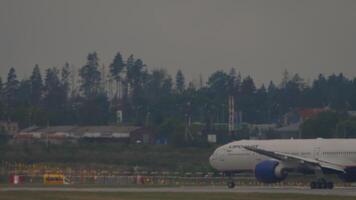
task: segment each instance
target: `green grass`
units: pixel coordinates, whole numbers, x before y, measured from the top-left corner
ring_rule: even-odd
[[[101,193],[79,192],[0,192],[0,200],[18,200],[22,199],[29,200],[115,200],[184,200],[250,200],[340,200],[338,199],[348,200],[355,199],[355,197],[326,196],[310,195],[288,194],[259,194],[237,193]]]

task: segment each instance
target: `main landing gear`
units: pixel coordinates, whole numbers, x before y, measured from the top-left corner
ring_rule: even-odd
[[[332,182],[326,181],[326,180],[322,178],[323,179],[319,179],[315,181],[312,181],[310,184],[310,188],[313,189],[333,189],[334,187],[334,183]]]
[[[229,189],[233,189],[235,186],[235,184],[233,180],[232,179],[227,181],[227,186]]]

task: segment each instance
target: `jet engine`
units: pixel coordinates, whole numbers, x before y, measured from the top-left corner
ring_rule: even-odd
[[[258,181],[265,183],[272,183],[279,182],[283,180],[287,177],[288,174],[285,169],[283,165],[283,164],[276,160],[264,160],[256,165],[255,170],[255,176]]]
[[[350,168],[346,168],[345,171],[347,173],[339,174],[338,175],[339,177],[342,181],[347,182],[356,182],[356,167],[348,167]]]

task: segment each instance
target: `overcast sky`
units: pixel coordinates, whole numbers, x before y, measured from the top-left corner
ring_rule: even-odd
[[[4,79],[10,66],[15,67],[20,77],[29,77],[34,64],[39,64],[42,69],[52,66],[61,66],[67,61],[77,67],[85,65],[87,53],[97,51],[101,64],[109,65],[118,50],[126,57],[133,53],[136,58],[141,58],[151,68],[164,68],[173,76],[178,69],[182,69],[189,79],[198,79],[200,73],[206,80],[208,75],[217,70],[228,70],[234,66],[244,76],[249,75],[253,76],[258,85],[272,80],[279,82],[284,68],[293,73],[299,73],[306,79],[314,78],[320,73],[328,74],[341,72],[350,77],[356,76],[356,1],[329,0],[178,0],[30,0],[0,0],[0,73]]]

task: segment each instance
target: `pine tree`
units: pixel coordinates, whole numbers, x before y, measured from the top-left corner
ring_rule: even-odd
[[[240,75],[241,77],[240,73],[238,74],[237,74],[235,69],[233,68],[232,68],[229,73],[228,90],[229,95],[237,96],[239,90],[241,78]]]
[[[52,103],[51,101],[54,100],[53,101],[53,102],[57,100],[58,95],[53,95],[56,94],[60,90],[61,86],[61,82],[59,76],[59,70],[56,68],[49,68],[46,70],[45,85],[45,98],[47,99],[47,103],[50,107]],[[49,99],[50,101],[48,101]]]
[[[276,91],[277,89],[277,88],[273,81],[270,81],[268,87],[267,91],[269,92],[267,93],[271,93]]]
[[[21,125],[30,126],[34,124],[39,125],[38,120],[38,116],[39,107],[40,107],[39,103],[35,105],[33,102],[32,85],[31,79],[25,79],[20,81],[19,86],[17,93],[17,97],[16,108],[24,108],[22,109],[17,109],[16,113],[17,113],[16,119],[20,124]]]
[[[205,85],[204,86],[203,76],[201,73],[199,76],[199,88],[203,88]]]
[[[262,123],[267,121],[269,116],[268,115],[268,108],[267,104],[268,102],[267,91],[264,84],[258,89],[257,88],[255,100],[256,104],[256,106],[255,104],[257,110],[256,114],[257,116],[258,122]]]
[[[125,64],[123,60],[122,55],[118,52],[115,57],[112,64],[110,65],[110,69],[111,77],[115,80],[116,84],[115,97],[118,97],[122,80],[121,74],[125,66]]]
[[[176,74],[176,91],[179,93],[183,93],[185,89],[185,79],[183,74],[181,70],[178,70]]]
[[[356,110],[356,78],[354,78],[352,82],[351,93],[349,98],[349,102],[350,102],[351,109]]]
[[[133,73],[133,69],[135,62],[134,56],[131,54],[128,58],[126,63],[127,77],[127,81],[130,83],[134,82],[132,81],[134,77],[133,78],[134,74]]]
[[[256,89],[253,79],[249,76],[247,76],[243,81],[241,85],[241,90],[242,94],[246,95],[250,95],[254,93],[255,93]]]
[[[143,72],[142,74],[143,70],[143,68],[146,66],[142,63],[144,62],[140,59],[137,59],[134,64],[132,68],[131,67],[131,71],[133,79],[133,88],[135,88],[139,87],[143,79]]]
[[[0,95],[2,93],[3,85],[2,78],[0,76]]]
[[[71,74],[72,76],[70,66],[68,62],[67,61],[63,67],[62,66],[61,73],[61,90],[63,97],[61,104],[63,104],[65,111],[69,113],[72,108],[69,101],[71,99],[69,98],[72,93],[71,92]]]
[[[3,103],[4,105],[3,98],[3,84],[1,76],[0,79],[0,120],[4,119],[3,118],[4,111],[4,107]]]
[[[43,87],[42,77],[41,74],[39,66],[36,64],[33,70],[32,74],[30,78],[31,84],[31,104],[34,106],[38,106],[40,103],[42,95]]]
[[[287,69],[285,69],[282,75],[282,79],[280,87],[283,88],[285,88],[290,79],[289,76],[289,71],[288,73]]]
[[[64,87],[68,96],[69,93],[70,83],[70,79],[71,73],[70,66],[68,62],[66,62],[61,71],[61,80],[62,84]]]
[[[67,95],[64,86],[61,81],[60,75],[60,71],[56,68],[50,68],[46,70],[45,85],[44,87],[45,89],[44,103],[45,109],[47,113],[48,122],[51,124],[60,124],[67,119],[66,118],[63,114],[65,110],[66,99]]]
[[[164,95],[168,95],[167,96],[171,94],[172,93],[172,89],[173,85],[172,79],[169,75],[163,82],[162,88]]]
[[[291,81],[292,82],[301,90],[303,90],[305,87],[304,79],[301,78],[297,72],[292,78]]]
[[[0,78],[0,101],[2,101],[3,93],[3,84],[1,76]]]
[[[133,71],[133,67],[135,62],[134,56],[131,54],[128,58],[126,62],[126,79],[124,83],[124,97],[130,96],[129,95],[130,91],[131,93],[131,89],[133,82],[134,76],[132,72]]]
[[[19,86],[19,82],[17,79],[17,77],[16,72],[14,68],[11,68],[9,71],[7,78],[7,81],[4,90],[4,99],[6,116],[9,120],[13,120],[15,114],[15,110],[17,103],[17,94]]]
[[[100,73],[98,69],[98,58],[96,53],[95,52],[93,53],[88,55],[87,60],[87,64],[80,69],[79,73],[81,80],[81,86],[80,88],[86,98],[92,97],[98,94],[99,93],[101,77]]]

